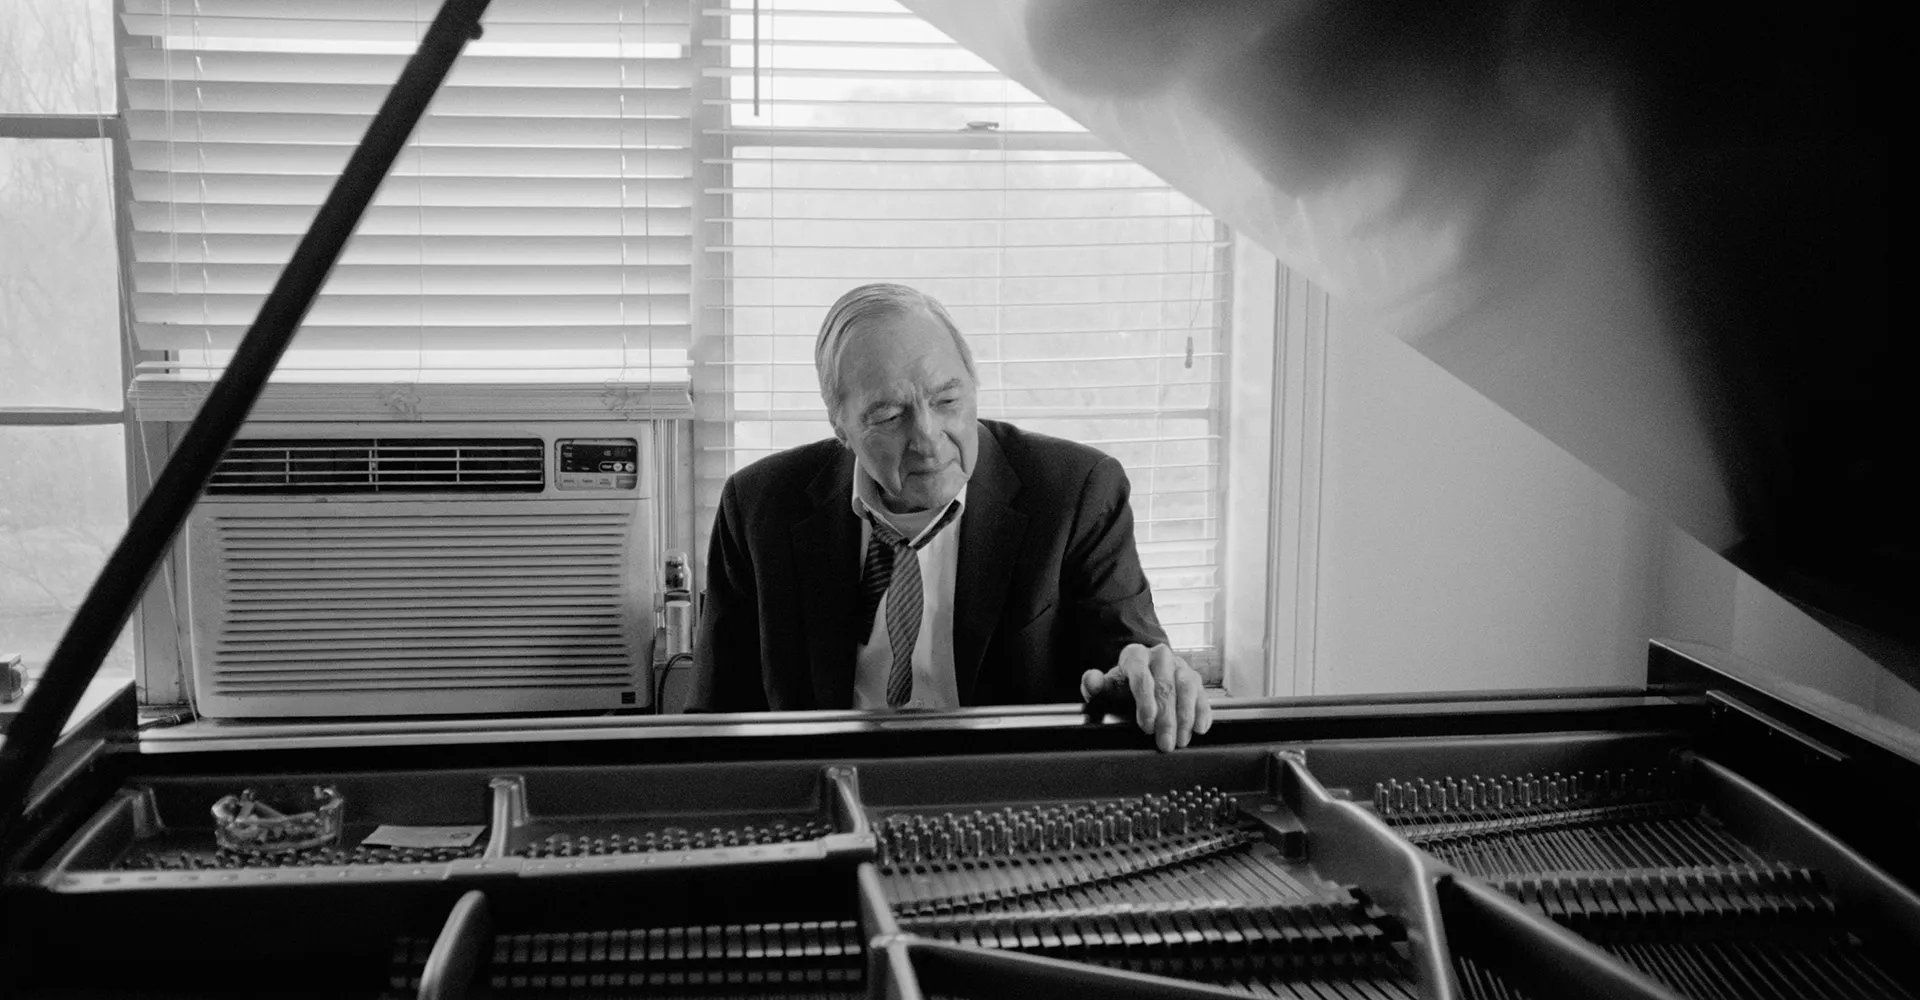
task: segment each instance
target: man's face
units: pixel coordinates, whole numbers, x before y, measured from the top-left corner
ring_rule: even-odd
[[[869,320],[848,332],[840,354],[841,383],[847,394],[831,419],[838,437],[855,451],[862,466],[880,487],[886,505],[896,513],[937,508],[949,502],[969,480],[977,458],[977,412],[975,386],[951,334],[932,316],[918,310]]]

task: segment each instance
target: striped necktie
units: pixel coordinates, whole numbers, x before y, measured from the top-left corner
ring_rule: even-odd
[[[915,553],[931,541],[953,519],[960,505],[951,503],[934,524],[911,543],[875,516],[867,518],[873,535],[867,549],[862,582],[863,615],[862,641],[871,633],[875,615],[885,595],[886,625],[892,660],[886,687],[886,705],[896,709],[911,700],[913,685],[912,653],[918,638],[924,606],[922,574]]]

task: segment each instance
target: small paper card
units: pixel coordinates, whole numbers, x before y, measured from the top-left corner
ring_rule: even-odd
[[[444,848],[459,848],[471,846],[485,830],[485,826],[407,826],[382,824],[362,841],[362,846],[376,846],[431,849]]]

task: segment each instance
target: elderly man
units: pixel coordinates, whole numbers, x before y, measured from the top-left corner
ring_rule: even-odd
[[[1210,728],[1211,712],[1198,675],[1167,647],[1135,549],[1126,475],[1117,461],[1095,449],[976,417],[976,368],[967,343],[939,302],[907,286],[873,283],[848,292],[828,310],[815,346],[816,368],[835,437],[765,458],[732,475],[722,492],[707,564],[706,597],[696,639],[692,709],[710,711],[831,709],[932,710],[988,704],[1131,700],[1138,725],[1168,751]]]

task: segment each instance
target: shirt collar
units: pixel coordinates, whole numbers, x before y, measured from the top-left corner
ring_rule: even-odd
[[[956,519],[960,511],[956,509],[954,518],[943,517],[949,508],[964,508],[968,487],[965,483],[952,500],[942,508],[905,514],[888,511],[882,502],[879,486],[856,458],[853,480],[851,506],[855,515],[866,521],[876,517],[916,548],[923,540],[921,536],[930,532],[935,525]]]

